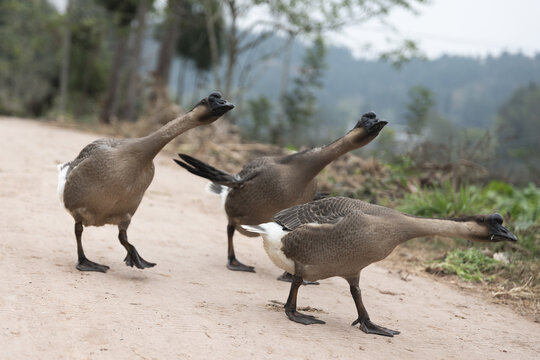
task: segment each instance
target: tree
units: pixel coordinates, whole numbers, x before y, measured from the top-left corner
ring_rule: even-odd
[[[298,0],[224,0],[223,2],[228,21],[225,35],[227,52],[224,77],[225,91],[230,97],[235,81],[238,88],[245,80],[247,71],[269,59],[278,55],[284,48],[270,49],[258,58],[251,61],[240,68],[238,61],[240,54],[245,53],[262,44],[277,32],[285,34],[289,37],[304,36],[314,36],[329,31],[337,31],[348,23],[359,23],[377,17],[382,18],[387,15],[392,8],[401,8],[413,11],[411,3],[424,3],[425,0]],[[409,54],[417,50],[410,41],[401,49],[408,50]],[[269,15],[263,19],[251,16],[255,10]],[[218,70],[214,64],[213,74],[218,74]],[[240,20],[243,24],[242,29],[238,25]],[[403,50],[398,54],[403,57]],[[389,52],[387,56],[395,55]]]
[[[64,29],[63,44],[62,53],[62,61],[60,79],[60,89],[59,112],[61,117],[63,118],[65,114],[66,107],[67,89],[69,69],[70,52],[71,42],[71,25],[70,21],[72,13],[72,1],[67,0],[65,20]]]
[[[323,85],[321,80],[326,65],[325,61],[326,49],[322,37],[318,36],[313,43],[312,47],[306,50],[303,60],[303,64],[299,69],[298,74],[294,80],[294,88],[282,99],[284,112],[287,123],[287,127],[290,129],[290,133],[295,141],[299,140],[299,132],[302,127],[310,123],[317,109],[317,105],[315,91]]]
[[[137,6],[136,21],[137,25],[134,31],[133,41],[134,40],[129,67],[129,74],[126,98],[126,118],[130,121],[135,121],[136,113],[136,105],[140,86],[139,75],[139,70],[144,34],[146,27],[146,16],[149,10],[152,8],[153,0],[140,0]]]
[[[110,73],[107,91],[100,116],[100,121],[104,123],[110,123],[111,119],[115,112],[117,104],[119,87],[120,74],[123,64],[126,52],[128,28],[135,16],[137,11],[137,4],[138,0],[97,0],[109,12],[113,15],[114,23],[113,27],[116,45],[116,48]]]
[[[515,90],[511,97],[501,106],[497,114],[497,121],[496,136],[498,141],[497,152],[497,174],[504,173],[512,182],[523,183],[534,181],[538,186],[540,177],[540,163],[537,158],[540,151],[540,143],[537,138],[540,133],[540,86],[532,83]]]
[[[0,6],[0,113],[21,116],[40,116],[52,107],[59,86],[60,58],[51,54],[58,54],[57,44],[61,41],[61,36],[57,29],[57,25],[60,21],[60,16],[48,2],[36,0],[27,1],[1,0]]]
[[[178,38],[176,50],[178,55],[189,63],[193,64],[198,75],[202,72],[207,72],[212,68],[212,64],[219,64],[223,50],[223,35],[224,21],[219,10],[219,2],[216,0],[205,0],[203,6],[200,1],[190,0],[185,0],[182,6],[182,17],[190,20],[184,21],[180,24],[180,33]],[[185,62],[179,72],[179,95],[183,86],[183,75],[187,64]],[[210,28],[208,25],[207,15],[210,13],[213,18]],[[178,101],[181,102],[181,96],[178,97]],[[215,51],[211,50],[215,47]]]
[[[261,139],[261,130],[265,128],[270,130],[271,134],[271,139],[274,143],[278,139],[275,139],[276,134],[272,132],[271,126],[272,112],[272,104],[268,98],[264,96],[260,96],[257,98],[248,100],[248,110],[250,114],[253,121],[253,125],[251,131],[251,136],[255,139]]]
[[[157,87],[167,87],[172,60],[175,53],[180,32],[180,26],[182,18],[182,12],[184,0],[168,0],[166,9],[164,27],[156,67],[153,74]]]
[[[405,116],[407,123],[407,132],[410,138],[414,135],[421,135],[432,113],[435,102],[433,93],[427,88],[421,85],[417,85],[409,89],[409,102]]]
[[[109,21],[106,10],[92,1],[79,1],[71,0],[70,24],[71,40],[69,59],[68,88],[69,95],[66,99],[66,112],[78,117],[95,114],[98,104],[107,88],[107,78],[111,56],[109,49],[104,45],[107,31],[107,25]]]

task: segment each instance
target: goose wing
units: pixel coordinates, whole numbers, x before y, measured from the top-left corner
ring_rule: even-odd
[[[76,158],[72,161],[68,163],[69,167],[67,175],[81,163],[88,158],[107,149],[114,148],[118,146],[123,140],[121,139],[98,139],[87,145],[82,149]]]
[[[278,212],[273,218],[273,220],[287,230],[293,230],[304,224],[335,224],[345,217],[350,212],[358,208],[358,205],[355,200],[343,197],[329,197],[292,207]]]
[[[330,269],[338,267],[346,263],[350,263],[357,251],[357,240],[364,224],[362,224],[363,213],[359,210],[354,210],[347,213],[342,217],[336,217],[328,218],[330,222],[322,224],[314,223],[308,223],[300,226],[283,237],[282,242],[282,250],[286,257],[290,259],[306,265],[325,265]]]
[[[254,178],[260,174],[268,165],[272,163],[272,159],[269,157],[261,157],[253,160],[246,164],[238,174],[237,176],[244,182],[248,181]]]

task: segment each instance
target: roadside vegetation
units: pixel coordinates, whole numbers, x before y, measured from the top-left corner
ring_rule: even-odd
[[[499,180],[493,180],[485,184],[464,184],[454,187],[450,181],[424,187],[415,187],[419,179],[413,175],[418,171],[413,168],[404,169],[401,162],[397,165],[386,165],[390,172],[380,184],[380,195],[371,195],[381,203],[392,206],[401,211],[418,216],[441,218],[498,212],[504,217],[506,226],[519,238],[517,243],[502,242],[491,244],[475,243],[461,239],[433,238],[414,239],[404,244],[384,263],[403,271],[420,270],[439,276],[457,277],[468,286],[484,288],[495,301],[510,304],[523,313],[530,314],[538,321],[540,320],[540,279],[538,275],[540,270],[540,188],[531,183],[522,187],[515,186]],[[390,196],[386,196],[386,188],[393,178],[395,191]]]

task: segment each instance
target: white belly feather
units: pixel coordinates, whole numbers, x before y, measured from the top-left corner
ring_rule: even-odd
[[[294,261],[286,257],[281,249],[284,244],[280,241],[288,232],[283,230],[281,226],[273,221],[255,226],[242,225],[243,228],[249,231],[262,234],[264,249],[271,260],[275,265],[291,274],[295,274]]]

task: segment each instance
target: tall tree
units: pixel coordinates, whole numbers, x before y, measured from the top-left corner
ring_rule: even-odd
[[[539,185],[540,180],[540,163],[537,158],[540,151],[540,143],[537,138],[540,133],[540,86],[536,84],[531,84],[518,88],[512,95],[500,108],[497,114],[497,121],[496,136],[498,141],[497,150],[497,174],[506,171],[506,175],[511,181],[521,183],[532,181]]]
[[[329,31],[334,31],[338,30],[348,23],[359,23],[376,17],[381,18],[387,15],[392,8],[401,8],[413,11],[412,4],[425,2],[427,0],[250,0],[246,1],[234,0],[223,0],[224,9],[228,19],[226,35],[226,57],[224,89],[227,94],[233,91],[234,83],[239,83],[240,77],[245,77],[245,70],[239,69],[238,60],[240,55],[262,44],[276,32],[282,32],[294,37],[300,35],[314,35]],[[278,49],[270,49],[258,58],[243,66],[253,69],[253,64],[260,63],[279,54],[283,48]],[[252,15],[256,11],[268,14],[264,19]],[[404,50],[414,51],[415,47],[405,46]],[[398,52],[402,57],[404,52]],[[242,28],[238,26],[242,21]]]
[[[120,75],[121,70],[125,58],[128,36],[128,27],[136,14],[138,0],[98,0],[113,16],[115,27],[113,25],[116,48],[110,73],[107,91],[100,116],[101,123],[110,123],[111,119],[115,112],[117,104],[118,98]]]
[[[23,1],[9,0],[1,0],[0,5],[0,113],[23,116],[39,116],[52,107],[54,99],[58,92],[58,87],[60,68],[57,45],[61,38],[56,26],[61,23],[59,15],[49,2],[38,0]]]
[[[189,63],[193,64],[197,73],[206,72],[212,68],[212,64],[219,64],[223,51],[223,34],[224,22],[219,9],[219,1],[215,0],[204,0],[204,7],[197,0],[185,0],[182,6],[182,13],[184,18],[189,19],[189,21],[183,21],[180,25],[180,32],[176,49],[179,56],[186,60],[183,64],[185,68]],[[209,27],[207,19],[208,13],[212,14],[212,25]],[[179,76],[180,78],[183,74],[184,69],[180,69]]]
[[[180,27],[183,17],[183,5],[186,0],[168,0],[167,5],[165,9],[164,20],[157,32],[160,44],[156,66],[152,74],[152,84],[148,94],[148,99],[146,112],[150,114],[160,113],[166,108],[170,110],[172,104],[168,95],[168,87],[170,71],[173,58],[174,57],[180,31]],[[160,117],[159,122],[169,121],[171,113],[167,110],[165,115]]]
[[[161,42],[156,68],[154,72],[155,81],[160,85],[157,85],[166,87],[169,79],[171,65],[180,32],[180,26],[182,19],[182,13],[184,0],[168,0],[166,9],[163,36]]]
[[[315,91],[322,86],[322,76],[326,65],[325,61],[326,49],[322,37],[318,36],[313,43],[312,47],[306,50],[302,64],[294,81],[294,87],[285,97],[281,99],[287,121],[286,125],[290,130],[291,140],[297,142],[301,140],[300,131],[304,126],[310,123],[317,109]]]
[[[409,89],[409,102],[407,105],[407,110],[405,114],[405,118],[407,122],[407,132],[410,137],[414,135],[421,135],[422,131],[427,123],[435,104],[434,94],[427,88],[421,85],[417,85]]]
[[[136,105],[140,87],[139,74],[142,47],[146,25],[146,15],[153,4],[153,0],[140,0],[137,7],[135,32],[133,38],[133,44],[130,59],[126,100],[126,118],[130,121],[135,121],[136,115]]]
[[[59,112],[62,119],[65,115],[67,94],[68,79],[69,71],[71,39],[71,27],[72,9],[72,5],[74,0],[67,0],[66,9],[64,19],[64,29],[62,51],[62,59],[60,79],[60,89]]]
[[[72,0],[71,25],[71,40],[69,65],[68,86],[69,96],[66,100],[66,111],[77,117],[88,115],[94,116],[98,104],[107,89],[108,66],[110,62],[110,49],[105,45],[106,41],[107,26],[110,22],[105,9],[92,1]]]

